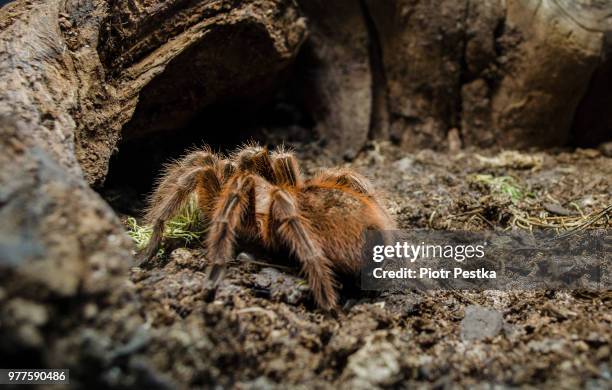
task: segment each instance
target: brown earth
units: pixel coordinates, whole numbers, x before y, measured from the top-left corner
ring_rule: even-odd
[[[196,247],[175,249],[166,260],[149,269],[133,267],[124,287],[101,301],[80,307],[82,321],[72,335],[57,342],[51,353],[70,357],[75,380],[102,381],[112,386],[156,384],[162,387],[211,387],[217,385],[241,388],[283,388],[301,386],[324,388],[361,388],[423,385],[433,387],[455,384],[466,387],[484,383],[516,386],[605,388],[611,384],[612,296],[609,291],[461,291],[399,292],[370,296],[354,292],[343,294],[343,309],[335,315],[317,311],[303,281],[285,257],[241,248],[255,255],[256,260],[274,265],[235,261],[215,296],[205,289],[202,252]],[[471,174],[511,175],[532,195],[514,206],[532,215],[553,216],[545,208],[553,201],[571,214],[597,212],[612,203],[612,160],[595,150],[562,151],[515,155],[511,158],[487,160],[501,155],[485,151],[442,154],[428,150],[408,155],[389,145],[374,144],[349,165],[370,176],[376,185],[386,193],[387,204],[403,229],[431,228],[479,230],[512,226],[511,202],[507,198],[471,181]],[[476,314],[491,309],[498,318],[488,338],[473,340],[462,336],[462,326],[467,308]],[[312,145],[299,150],[309,173],[332,161]],[[603,219],[596,226],[610,228],[612,221]]]

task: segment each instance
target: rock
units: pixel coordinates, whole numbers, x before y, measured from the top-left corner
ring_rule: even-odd
[[[27,309],[28,320],[11,327],[10,323],[16,319],[14,311],[0,310],[0,353],[7,357],[35,347],[42,359],[51,339],[45,336],[58,324],[71,323],[70,316],[79,317],[80,310],[66,313],[64,308],[72,302],[85,303],[119,288],[127,277],[127,267],[131,260],[131,241],[123,231],[120,221],[110,208],[81,178],[75,176],[53,159],[52,155],[27,137],[35,135],[36,128],[0,117],[0,220],[0,281],[5,299],[10,301],[15,309]],[[39,321],[44,317],[49,326],[45,326],[45,334],[39,331]],[[70,337],[70,331],[58,332]]]
[[[384,386],[389,386],[397,381],[400,370],[400,352],[389,342],[381,340],[372,341],[372,336],[369,341],[360,349],[349,357],[347,365],[342,373],[342,377],[351,389],[369,389]]]
[[[304,280],[281,272],[274,268],[266,267],[261,270],[254,278],[255,285],[261,288],[269,290],[272,299],[281,300],[291,305],[295,305],[305,300],[309,293],[308,287]]]
[[[481,340],[494,337],[501,332],[504,324],[503,316],[499,311],[476,305],[470,305],[465,310],[465,315],[463,320],[461,321],[460,332],[461,340],[466,341]]]
[[[386,82],[391,137],[405,146],[414,149],[425,147],[436,148],[445,145],[447,129],[459,126],[454,122],[460,102],[458,93],[460,86],[463,31],[465,27],[466,3],[449,0],[437,2],[405,0],[383,1],[368,0],[366,9],[377,34],[376,38],[380,45],[381,60]]]
[[[577,107],[586,92],[590,79],[600,62],[603,45],[603,33],[577,24],[563,7],[570,1],[547,1],[544,7],[539,0],[507,2],[505,35],[498,39],[504,52],[510,56],[508,62],[501,65],[501,78],[492,95],[491,106],[491,120],[499,145],[516,147],[565,145],[570,138],[572,124]],[[584,17],[594,17],[593,10],[586,7],[581,11]],[[561,77],[562,73],[577,75],[570,79]]]
[[[408,172],[412,169],[413,169],[415,163],[415,159],[413,157],[407,156],[398,160],[393,164],[396,169],[401,172]]]
[[[259,0],[237,3],[227,0],[219,2],[185,2],[175,0],[162,2],[134,11],[128,2],[116,2],[111,10],[121,28],[111,30],[103,48],[106,72],[115,73],[118,84],[131,77],[144,78],[144,83],[134,95],[139,98],[133,115],[122,131],[124,139],[143,138],[157,132],[172,132],[184,127],[213,104],[226,101],[241,102],[233,105],[231,110],[253,113],[270,98],[282,78],[281,74],[291,64],[306,36],[306,23],[295,3],[287,0]],[[152,40],[150,31],[141,27],[149,23],[158,23],[158,37]],[[152,77],[148,75],[150,66],[161,67]],[[189,13],[189,18],[180,17]],[[155,55],[148,55],[153,50]]]
[[[556,203],[544,202],[543,205],[544,209],[553,214],[565,216],[569,216],[573,212]]]
[[[595,8],[599,5],[602,14],[607,8],[608,16],[600,18],[601,23],[607,21],[607,26],[594,26],[596,30],[607,30],[604,40],[603,59],[592,76],[588,89],[577,108],[572,128],[572,143],[579,146],[594,146],[602,142],[610,141],[612,130],[612,114],[609,108],[612,97],[612,91],[610,87],[612,83],[612,33],[612,19],[609,15],[609,6],[606,2],[596,3],[575,2],[566,0],[566,6],[572,8],[574,18],[590,14],[579,8],[591,6]],[[612,156],[612,149],[606,156]]]
[[[0,267],[0,279],[9,296],[22,294],[29,290],[28,295],[41,299],[49,297],[75,297],[79,294],[98,293],[112,290],[125,278],[130,256],[131,243],[111,209],[82,181],[69,175],[43,150],[37,147],[26,149],[14,146],[23,135],[15,124],[5,120],[0,125],[0,132],[4,141],[0,145],[0,164],[3,168],[0,174]]]
[[[232,98],[239,99],[266,92],[277,82],[279,73],[290,64],[305,37],[305,22],[294,2],[287,0],[256,0],[238,4],[230,0],[212,2],[185,2],[180,0],[143,2],[136,0],[109,3],[102,0],[83,2],[48,0],[35,7],[31,3],[13,4],[1,9],[7,16],[0,28],[0,51],[7,54],[0,61],[3,71],[0,77],[0,115],[18,116],[34,130],[29,139],[38,139],[54,160],[77,176],[84,176],[88,183],[98,186],[104,182],[110,157],[121,137],[143,136],[155,131],[172,131],[183,125],[212,101]]]
[[[196,267],[199,265],[201,265],[195,257],[191,250],[184,248],[177,248],[172,251],[169,257],[171,262],[180,267]]]
[[[449,153],[453,153],[454,154],[458,153],[461,149],[462,147],[462,143],[459,130],[457,128],[454,128],[450,129],[447,135],[447,141],[448,149]]]
[[[608,143],[603,143],[599,145],[599,149],[602,154],[607,157],[612,157],[612,142],[606,142]]]
[[[2,321],[3,338],[0,342],[5,345],[11,344],[15,344],[19,347],[36,348],[41,348],[45,342],[41,328],[46,325],[49,319],[49,313],[45,306],[20,298],[15,298],[8,302],[0,313]]]

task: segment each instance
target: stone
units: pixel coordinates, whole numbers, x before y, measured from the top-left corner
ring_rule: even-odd
[[[461,322],[460,329],[460,336],[463,341],[469,341],[482,340],[495,337],[497,335],[502,331],[504,323],[503,316],[499,311],[476,305],[470,305],[465,310],[465,314],[464,318]]]

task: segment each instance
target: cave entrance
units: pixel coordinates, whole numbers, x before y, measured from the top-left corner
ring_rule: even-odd
[[[139,137],[125,137],[110,160],[108,173],[104,186],[99,190],[102,195],[119,214],[139,215],[144,207],[147,195],[152,191],[154,183],[166,163],[178,158],[191,149],[209,145],[213,150],[227,154],[245,142],[254,141],[272,148],[281,144],[296,147],[301,144],[313,142],[317,140],[313,121],[287,93],[289,83],[285,83],[270,97],[259,96],[259,101],[235,101],[210,106],[199,112],[183,127],[150,133]]]

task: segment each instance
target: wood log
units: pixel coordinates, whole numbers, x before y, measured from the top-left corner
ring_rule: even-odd
[[[20,324],[10,331],[4,328],[0,344],[8,343],[27,348],[43,348],[44,338],[36,336],[38,328],[57,323],[52,304],[58,299],[81,298],[108,292],[127,280],[126,271],[132,259],[132,245],[115,213],[89,186],[104,182],[110,156],[116,148],[125,125],[128,136],[140,128],[142,132],[177,129],[166,124],[184,122],[202,106],[240,90],[254,93],[291,62],[305,36],[305,24],[294,2],[281,0],[225,1],[140,1],[17,0],[0,9],[0,258],[1,298],[11,301],[18,299],[51,303],[40,310],[48,311],[44,321],[28,325]],[[0,310],[0,323],[5,324],[11,313]],[[166,100],[159,97],[167,98],[174,109],[165,108]],[[20,335],[25,328],[30,335]]]
[[[444,147],[446,138],[451,129],[459,128],[463,145],[514,147],[566,145],[569,141],[571,132],[582,131],[572,127],[578,104],[588,92],[589,83],[596,69],[602,66],[603,36],[611,31],[612,7],[609,2],[575,2],[568,0],[517,0],[484,2],[476,1],[459,2],[445,1],[434,3],[417,0],[397,0],[387,2],[367,1],[368,9],[378,33],[388,96],[392,136],[407,148]]]

